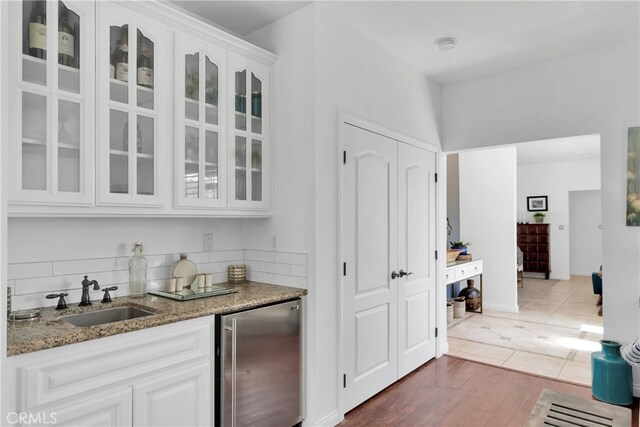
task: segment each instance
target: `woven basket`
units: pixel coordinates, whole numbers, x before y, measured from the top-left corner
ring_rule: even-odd
[[[228,283],[237,284],[246,282],[246,264],[237,264],[233,265],[228,265]]]

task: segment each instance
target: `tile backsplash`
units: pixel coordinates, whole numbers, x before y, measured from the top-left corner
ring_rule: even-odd
[[[97,280],[102,288],[115,285],[119,287],[111,296],[128,296],[128,271],[129,257],[109,257],[69,260],[55,260],[42,262],[13,263],[8,265],[8,285],[12,290],[12,310],[24,309],[54,305],[56,300],[45,300],[45,294],[64,292],[70,294],[66,299],[70,305],[79,302],[81,294],[81,282],[84,275],[88,275],[90,280]],[[215,283],[227,282],[227,265],[242,263],[247,265],[248,280],[306,288],[308,272],[308,256],[304,253],[261,251],[240,249],[204,252],[189,253],[188,258],[196,264],[199,272],[213,273]],[[171,276],[172,267],[179,258],[179,253],[145,255],[148,264],[147,275],[147,289],[162,289],[165,285],[165,279]],[[90,289],[91,301],[101,300],[103,292]]]

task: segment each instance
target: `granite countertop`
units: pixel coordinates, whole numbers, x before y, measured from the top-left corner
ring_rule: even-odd
[[[303,289],[255,282],[227,286],[233,287],[239,292],[230,294],[186,301],[177,301],[162,297],[150,295],[140,298],[119,297],[113,299],[113,303],[103,304],[98,301],[87,307],[79,307],[76,302],[64,310],[56,310],[52,307],[42,308],[40,319],[30,322],[8,322],[7,347],[7,356],[13,356],[124,333],[210,315],[230,313],[299,297],[307,294],[307,290]],[[132,305],[158,314],[150,316],[89,327],[79,327],[59,319],[60,316],[82,313],[121,306]]]

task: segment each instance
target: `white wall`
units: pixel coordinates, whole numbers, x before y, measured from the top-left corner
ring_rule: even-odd
[[[588,276],[597,271],[602,263],[602,206],[600,189],[590,191],[570,191],[569,196],[570,242],[570,275],[583,275]]]
[[[483,307],[489,309],[514,312],[518,312],[516,277],[516,179],[517,159],[515,147],[500,148],[459,153],[460,224],[460,239],[473,243],[469,248],[475,259],[483,259]]]
[[[458,154],[447,154],[447,177],[446,181],[447,189],[447,195],[446,199],[447,203],[447,217],[452,228],[451,233],[448,237],[448,242],[460,241],[460,211],[459,188],[459,167]]]
[[[569,192],[581,190],[600,190],[600,159],[586,159],[584,160],[518,165],[517,180],[517,192],[518,222],[524,217],[533,223],[532,212],[527,212],[527,196],[548,195],[548,210],[545,217],[544,222],[550,224],[550,246],[551,278],[561,280],[568,280],[571,274],[570,263],[570,233]],[[564,229],[559,228],[564,225]]]
[[[483,78],[475,79],[444,87],[442,92],[443,122],[443,147],[447,150],[464,149],[580,135],[601,134],[602,203],[603,208],[603,267],[607,275],[607,285],[604,290],[604,334],[606,338],[628,343],[640,334],[637,300],[640,295],[640,237],[638,228],[625,225],[627,128],[640,124],[640,43],[632,42],[615,45],[525,67]],[[640,370],[634,369],[634,389],[636,395],[640,395]]]
[[[337,258],[338,238],[338,183],[340,159],[338,151],[338,117],[341,110],[439,147],[439,88],[415,70],[404,64],[318,5],[313,4],[250,35],[249,40],[280,55],[274,74],[275,93],[285,92],[289,100],[300,100],[302,104],[289,101],[287,105],[275,106],[274,111],[281,109],[282,114],[274,115],[274,147],[278,146],[289,163],[303,163],[296,175],[282,177],[292,186],[300,185],[300,190],[287,206],[287,212],[277,212],[276,217],[283,215],[282,223],[284,229],[290,221],[303,216],[313,236],[305,234],[298,241],[310,252],[309,298],[312,314],[307,316],[307,414],[305,425],[332,425],[338,423],[338,316],[338,284],[339,262]],[[312,213],[295,198],[299,193],[311,198]],[[300,120],[304,122],[295,130],[289,129]],[[310,114],[313,119],[310,124],[306,119]],[[269,236],[262,235],[262,245]],[[298,67],[293,73],[288,66]],[[298,144],[305,144],[303,149],[297,149]]]
[[[2,167],[0,171],[0,283],[6,283],[7,276],[6,271],[7,259],[6,255],[7,251],[7,207],[6,202],[7,186],[6,173],[8,168]],[[4,142],[8,139],[7,124],[7,117],[8,111],[4,108],[0,108],[0,165],[3,165],[6,157],[8,145]],[[6,63],[7,55],[0,55],[0,93],[6,94],[8,88],[7,73],[3,71],[7,65]],[[7,325],[7,299],[3,294],[0,298],[0,325]],[[7,12],[7,1],[0,3],[0,28],[7,28],[8,23]],[[7,334],[3,331],[0,335],[0,366],[3,364],[7,356],[5,351]],[[0,52],[9,52],[7,38],[2,36],[3,32],[0,30]],[[9,391],[5,381],[0,388],[0,397]],[[0,398],[0,414],[4,414],[2,403],[3,399]]]
[[[144,252],[150,254],[189,252],[203,252],[203,233],[214,233],[214,250],[243,249],[243,219],[206,219],[124,218],[102,219],[54,218],[45,219],[11,218],[9,222],[8,245],[8,263],[50,261],[54,255],[56,260],[70,260],[92,258],[130,256],[132,243],[136,241],[144,242]]]

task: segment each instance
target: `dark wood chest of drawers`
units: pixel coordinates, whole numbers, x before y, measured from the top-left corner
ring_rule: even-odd
[[[535,223],[533,224],[517,224],[517,244],[523,252],[524,270],[526,272],[544,273],[547,280],[550,273],[549,238],[549,224]]]

